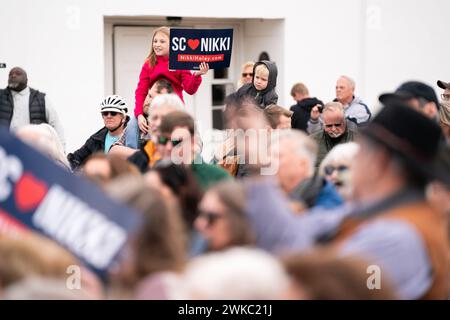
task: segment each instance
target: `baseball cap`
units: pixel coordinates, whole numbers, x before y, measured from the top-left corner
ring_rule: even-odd
[[[422,98],[429,102],[434,102],[439,109],[439,102],[436,94],[433,88],[426,84],[422,82],[414,81],[408,81],[399,86],[394,93],[389,93],[383,94],[379,96],[379,101],[383,103],[394,100],[402,101],[414,98]]]

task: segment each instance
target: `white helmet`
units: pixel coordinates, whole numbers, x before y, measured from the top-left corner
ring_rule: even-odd
[[[127,115],[128,109],[126,101],[120,96],[118,95],[110,95],[106,97],[105,97],[101,103],[100,105],[101,111],[101,112],[108,111],[114,111],[122,113],[125,117],[126,113]]]

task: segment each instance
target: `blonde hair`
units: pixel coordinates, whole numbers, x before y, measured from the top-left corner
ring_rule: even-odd
[[[154,31],[152,38],[150,50],[150,52],[146,59],[151,67],[154,67],[156,64],[156,55],[153,48],[153,42],[156,35],[156,34],[161,33],[165,35],[170,39],[170,28],[165,26],[158,28]]]
[[[257,73],[261,73],[266,76],[269,76],[269,70],[266,65],[261,63],[262,64],[258,64],[254,70],[255,75]]]
[[[241,71],[244,72],[246,68],[251,67],[253,68],[255,63],[256,62],[250,61],[248,61],[242,65]]]
[[[243,64],[241,68],[241,72],[238,83],[238,88],[242,87],[244,84],[243,80],[242,73],[244,73],[245,69],[249,67],[251,67],[253,73],[253,69],[255,62],[251,61],[247,61],[247,62]]]

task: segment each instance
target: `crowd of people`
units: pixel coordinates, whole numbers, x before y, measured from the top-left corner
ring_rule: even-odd
[[[108,95],[98,106],[104,125],[79,148],[66,154],[62,127],[45,94],[27,86],[27,72],[17,67],[10,70],[7,88],[0,90],[0,124],[8,127],[21,139],[69,172],[91,182],[107,195],[137,211],[142,217],[142,224],[128,239],[121,253],[119,263],[109,270],[106,279],[100,279],[70,252],[55,242],[31,232],[19,237],[0,233],[0,298],[7,299],[377,299],[448,299],[450,295],[450,82],[436,81],[443,90],[440,100],[432,87],[422,82],[408,80],[393,92],[380,95],[381,110],[375,115],[363,100],[355,95],[356,83],[349,75],[337,78],[334,101],[325,102],[311,95],[305,83],[292,85],[291,95],[296,103],[289,108],[278,105],[276,63],[268,60],[244,63],[237,90],[226,98],[223,114],[226,136],[209,163],[202,158],[203,140],[196,128],[196,121],[185,109],[183,94],[195,94],[209,70],[208,63],[201,63],[198,71],[168,70],[169,28],[161,27],[154,32],[150,52],[142,67],[135,94],[135,109],[119,95]],[[67,286],[67,269],[70,265],[81,268],[81,285],[75,289]]]

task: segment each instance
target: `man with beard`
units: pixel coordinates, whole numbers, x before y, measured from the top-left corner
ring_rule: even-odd
[[[323,121],[323,129],[311,135],[311,137],[318,143],[318,151],[316,165],[317,168],[328,152],[335,146],[339,144],[354,141],[358,133],[348,125],[343,108],[342,104],[338,102],[330,102],[325,105],[322,115]]]
[[[19,67],[15,67],[10,70],[8,81],[8,85],[6,89],[0,89],[0,125],[7,126],[13,131],[22,126],[29,124],[49,123],[56,131],[64,147],[64,139],[63,130],[58,118],[57,113],[51,105],[45,93],[41,92],[32,88],[28,87],[28,80],[26,71]]]

